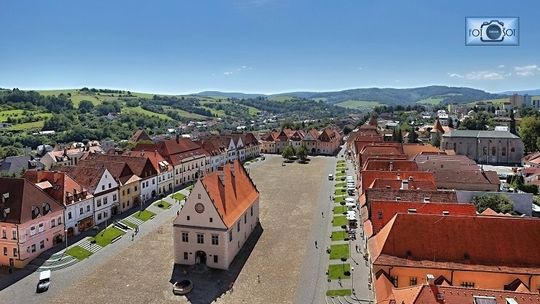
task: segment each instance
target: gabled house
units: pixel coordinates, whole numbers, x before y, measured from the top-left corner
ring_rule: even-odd
[[[47,152],[40,160],[46,170],[48,170],[56,166],[74,166],[83,158],[90,154],[95,154],[104,153],[100,145],[95,144],[81,147],[69,148]]]
[[[64,236],[64,207],[37,186],[26,179],[18,178],[0,178],[0,265],[19,268],[23,267],[40,254],[57,244],[63,242]]]
[[[64,211],[65,226],[68,236],[77,235],[81,232],[91,228],[94,222],[94,212],[93,195],[85,188],[64,172],[52,171],[26,171],[24,178],[33,183],[53,198],[59,203],[65,207]]]
[[[259,193],[248,174],[239,161],[235,160],[232,164],[226,164],[221,171],[211,173],[198,180],[195,184],[185,204],[174,221],[173,225],[174,245],[174,259],[176,264],[190,265],[203,264],[213,268],[228,269],[231,263],[259,222]]]
[[[99,224],[111,218],[113,206],[118,206],[119,202],[118,182],[114,178],[112,174],[104,166],[98,167],[72,166],[59,166],[58,170],[66,173],[78,183],[87,189],[94,197],[94,223]]]
[[[143,157],[147,158],[152,164],[157,172],[157,195],[164,195],[173,191],[174,187],[174,169],[173,165],[168,162],[163,156],[156,151],[127,151],[125,155],[137,157]]]

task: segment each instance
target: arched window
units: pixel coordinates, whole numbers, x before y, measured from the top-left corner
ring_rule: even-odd
[[[492,150],[491,152],[493,157],[494,156],[496,155],[496,147],[492,147],[491,151]]]

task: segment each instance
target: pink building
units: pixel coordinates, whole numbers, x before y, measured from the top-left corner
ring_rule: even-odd
[[[63,206],[32,183],[24,179],[18,178],[0,178],[0,265],[22,268],[40,254],[57,244],[62,242],[64,235],[64,227]]]

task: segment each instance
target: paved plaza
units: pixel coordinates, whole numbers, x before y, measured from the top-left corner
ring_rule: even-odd
[[[120,241],[97,252],[94,256],[71,267],[54,272],[50,291],[38,296],[34,292],[37,274],[33,274],[0,292],[0,303],[209,303],[214,300],[218,303],[325,303],[324,292],[319,286],[326,286],[325,266],[329,258],[321,245],[317,250],[314,246],[315,239],[324,244],[323,236],[327,235],[329,216],[321,218],[321,211],[330,215],[329,193],[333,192],[333,184],[327,180],[327,175],[335,170],[336,157],[313,157],[308,164],[288,163],[282,167],[282,157],[270,155],[264,161],[252,163],[247,167],[260,193],[260,210],[261,228],[253,249],[245,250],[238,262],[238,272],[225,275],[215,271],[198,277],[207,278],[209,284],[198,283],[189,298],[172,295],[170,282],[173,274],[172,221],[180,207],[177,203],[171,209],[157,215],[155,219],[141,226],[141,231],[133,242],[130,237],[124,237]],[[227,280],[234,281],[231,291]]]

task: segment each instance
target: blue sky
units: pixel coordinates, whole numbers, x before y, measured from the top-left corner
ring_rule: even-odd
[[[361,87],[410,87],[434,84],[469,86],[495,92],[509,90],[540,88],[540,28],[538,16],[540,1],[454,1],[270,0],[116,1],[5,0],[0,6],[0,87],[29,89],[95,87],[159,93],[187,93],[210,90],[272,93],[301,90],[322,91]],[[519,47],[468,47],[464,45],[464,20],[465,16],[519,16],[521,34]]]

